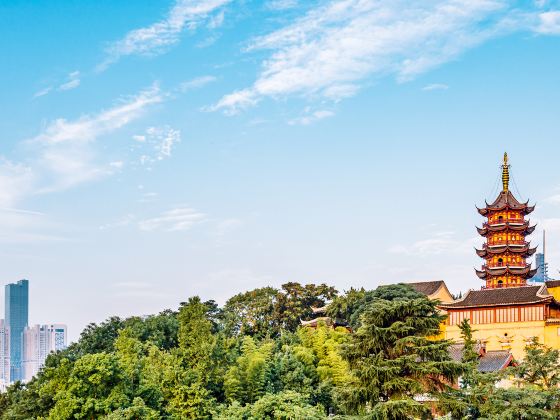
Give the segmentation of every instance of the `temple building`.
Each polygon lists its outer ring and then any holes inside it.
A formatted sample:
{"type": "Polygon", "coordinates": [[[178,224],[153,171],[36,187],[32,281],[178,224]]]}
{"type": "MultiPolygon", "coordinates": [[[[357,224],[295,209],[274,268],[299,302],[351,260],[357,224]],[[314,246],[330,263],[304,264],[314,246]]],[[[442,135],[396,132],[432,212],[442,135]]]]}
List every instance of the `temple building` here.
{"type": "Polygon", "coordinates": [[[440,309],[448,313],[446,324],[443,328],[443,336],[460,343],[461,336],[459,325],[464,319],[468,319],[474,330],[474,337],[481,342],[487,352],[510,351],[516,360],[522,360],[525,346],[536,336],[541,343],[560,350],[560,282],[549,282],[539,285],[529,285],[528,280],[535,275],[537,269],[532,267],[527,261],[536,251],[525,238],[536,229],[526,217],[533,212],[535,207],[517,200],[509,189],[509,166],[507,154],[505,154],[502,166],[502,190],[493,202],[477,210],[486,219],[481,228],[477,228],[479,234],[485,238],[485,244],[475,252],[484,260],[481,270],[475,269],[477,275],[484,283],[480,290],[470,290],[460,299],[450,302],[441,302],[440,309]]]}

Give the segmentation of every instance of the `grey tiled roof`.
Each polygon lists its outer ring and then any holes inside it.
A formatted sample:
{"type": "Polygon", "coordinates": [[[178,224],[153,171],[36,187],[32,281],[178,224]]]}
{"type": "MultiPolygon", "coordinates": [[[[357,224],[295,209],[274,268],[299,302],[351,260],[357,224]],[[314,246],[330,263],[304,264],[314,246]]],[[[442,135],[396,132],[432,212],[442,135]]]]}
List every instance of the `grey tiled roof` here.
{"type": "Polygon", "coordinates": [[[491,372],[495,372],[505,368],[510,364],[513,359],[512,355],[509,351],[505,350],[497,350],[495,351],[487,351],[479,360],[478,371],[486,373],[491,372]]]}
{"type": "Polygon", "coordinates": [[[437,281],[418,282],[410,283],[405,283],[410,286],[414,289],[414,290],[427,296],[429,296],[437,292],[440,287],[445,284],[441,279],[437,281]]]}
{"type": "MultiPolygon", "coordinates": [[[[475,344],[475,351],[480,355],[479,360],[478,371],[486,373],[495,372],[505,368],[513,361],[513,355],[507,350],[486,351],[483,344],[475,344]]],[[[450,346],[449,351],[452,360],[461,362],[464,346],[463,344],[455,344],[450,346]]]]}
{"type": "Polygon", "coordinates": [[[474,290],[470,290],[463,298],[453,302],[441,304],[442,308],[447,309],[490,306],[525,304],[538,303],[553,300],[553,297],[549,294],[544,285],[540,286],[525,286],[505,288],[474,290]]]}

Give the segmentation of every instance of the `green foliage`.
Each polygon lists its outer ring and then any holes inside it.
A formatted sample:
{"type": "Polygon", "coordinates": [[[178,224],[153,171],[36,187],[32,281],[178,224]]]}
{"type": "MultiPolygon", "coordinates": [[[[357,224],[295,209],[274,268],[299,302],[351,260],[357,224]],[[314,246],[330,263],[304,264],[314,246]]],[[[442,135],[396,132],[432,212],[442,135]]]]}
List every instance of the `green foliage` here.
{"type": "Polygon", "coordinates": [[[281,420],[297,420],[301,419],[316,420],[326,419],[322,406],[312,406],[304,396],[294,391],[284,391],[277,394],[266,394],[254,403],[242,406],[237,402],[228,407],[224,407],[213,417],[217,420],[264,420],[268,419],[281,420]]]}
{"type": "Polygon", "coordinates": [[[462,365],[451,360],[448,349],[450,343],[446,340],[429,339],[439,333],[440,324],[444,318],[437,310],[436,303],[425,298],[411,300],[397,299],[392,301],[375,299],[362,314],[360,327],[344,350],[344,356],[349,362],[351,371],[356,380],[356,385],[345,390],[348,409],[360,413],[370,412],[375,416],[389,416],[380,418],[402,418],[399,413],[404,412],[414,416],[419,414],[423,409],[413,400],[416,395],[427,395],[433,398],[448,388],[448,384],[453,383],[463,370],[462,365]]]}
{"type": "Polygon", "coordinates": [[[155,410],[148,407],[146,405],[142,399],[138,397],[135,397],[130,406],[126,408],[122,408],[114,411],[104,418],[107,420],[141,420],[139,419],[148,420],[157,420],[160,418],[159,413],[155,410]]]}
{"type": "Polygon", "coordinates": [[[300,319],[305,319],[312,315],[311,307],[319,307],[323,306],[337,295],[337,290],[324,284],[318,285],[309,284],[304,286],[298,283],[291,282],[282,285],[281,290],[269,287],[254,290],[236,295],[227,301],[222,314],[224,319],[225,329],[231,335],[251,335],[259,338],[270,337],[277,337],[281,332],[288,331],[293,332],[300,326],[300,319]]]}
{"type": "Polygon", "coordinates": [[[49,414],[49,418],[56,419],[77,419],[98,418],[108,414],[114,410],[128,405],[129,401],[124,389],[122,380],[123,374],[118,363],[117,357],[113,354],[102,353],[86,354],[78,359],[69,372],[63,372],[68,374],[57,379],[59,389],[54,398],[55,404],[49,414]]]}
{"type": "Polygon", "coordinates": [[[223,313],[225,328],[231,335],[248,335],[262,337],[278,332],[274,319],[274,309],[278,295],[278,290],[269,286],[265,288],[257,289],[236,295],[229,299],[225,304],[223,313]]]}
{"type": "Polygon", "coordinates": [[[326,314],[331,317],[346,320],[353,329],[358,329],[361,324],[360,318],[362,314],[373,301],[380,299],[389,301],[398,300],[408,300],[421,298],[425,297],[421,293],[417,292],[410,286],[402,283],[399,284],[379,286],[376,290],[366,291],[363,289],[351,289],[344,295],[336,297],[329,306],[326,314]]]}
{"type": "Polygon", "coordinates": [[[230,367],[225,377],[224,381],[225,393],[228,400],[232,402],[237,401],[243,404],[255,402],[259,398],[265,393],[270,371],[273,346],[273,342],[265,342],[258,346],[252,337],[245,337],[241,347],[241,354],[237,359],[235,365],[230,367]]]}
{"type": "Polygon", "coordinates": [[[310,284],[303,286],[298,283],[291,282],[282,285],[282,289],[278,296],[274,311],[274,317],[281,330],[294,331],[299,327],[301,319],[305,319],[312,315],[312,307],[320,307],[324,306],[326,302],[331,300],[338,295],[335,288],[322,284],[318,285],[310,284]]]}
{"type": "Polygon", "coordinates": [[[525,347],[526,355],[524,360],[517,370],[517,374],[523,382],[536,386],[540,389],[547,390],[557,387],[560,383],[560,350],[554,350],[539,343],[536,337],[525,347]]]}
{"type": "Polygon", "coordinates": [[[461,364],[449,360],[448,341],[436,339],[443,316],[436,310],[436,303],[421,297],[406,285],[385,286],[372,291],[352,289],[339,298],[330,286],[287,283],[280,289],[264,288],[234,296],[222,309],[213,301],[202,302],[198,297],[189,298],[177,311],[165,311],[157,315],[124,319],[113,317],[98,325],[90,324],[83,332],[79,341],[66,350],[49,356],[40,374],[27,384],[16,383],[0,394],[0,420],[55,419],[165,419],[324,419],[327,413],[335,413],[337,418],[401,419],[430,418],[433,406],[452,418],[533,419],[560,418],[559,372],[558,351],[549,349],[535,341],[527,347],[527,357],[518,367],[496,374],[482,374],[477,371],[478,357],[469,322],[461,324],[465,348],[461,364]],[[299,319],[311,316],[310,307],[322,306],[332,298],[329,314],[350,319],[358,328],[353,334],[344,328],[333,329],[321,323],[315,328],[299,328],[299,319]],[[507,378],[516,387],[504,388],[495,385],[507,378]],[[460,373],[462,378],[460,389],[450,387],[460,373]]]}

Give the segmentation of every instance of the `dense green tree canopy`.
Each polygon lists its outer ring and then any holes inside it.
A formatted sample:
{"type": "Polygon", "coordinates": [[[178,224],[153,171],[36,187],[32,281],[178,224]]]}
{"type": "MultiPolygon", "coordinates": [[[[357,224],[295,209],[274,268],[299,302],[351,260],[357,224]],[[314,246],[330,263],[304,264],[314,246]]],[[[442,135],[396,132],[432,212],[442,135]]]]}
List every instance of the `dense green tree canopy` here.
{"type": "Polygon", "coordinates": [[[304,285],[288,283],[279,288],[261,288],[234,296],[222,308],[212,301],[203,302],[197,297],[188,298],[176,311],[165,311],[156,315],[123,319],[113,316],[103,323],[88,325],[78,341],[62,352],[50,355],[39,375],[27,384],[15,383],[0,395],[0,419],[219,419],[321,419],[332,413],[339,419],[393,419],[430,418],[434,412],[448,414],[448,418],[483,418],[526,419],[558,418],[560,414],[558,389],[560,374],[557,352],[534,342],[528,347],[527,357],[517,368],[496,374],[481,374],[476,370],[478,356],[468,321],[463,324],[464,357],[461,363],[450,361],[447,341],[436,339],[442,317],[435,304],[405,285],[384,286],[372,291],[352,289],[339,297],[334,288],[324,285],[304,285]],[[334,329],[321,322],[314,328],[300,328],[300,320],[313,317],[311,308],[329,304],[328,314],[350,322],[353,329],[339,327],[334,329]],[[514,388],[495,387],[504,377],[516,384],[514,388]],[[452,387],[458,375],[462,376],[460,388],[452,387]]]}

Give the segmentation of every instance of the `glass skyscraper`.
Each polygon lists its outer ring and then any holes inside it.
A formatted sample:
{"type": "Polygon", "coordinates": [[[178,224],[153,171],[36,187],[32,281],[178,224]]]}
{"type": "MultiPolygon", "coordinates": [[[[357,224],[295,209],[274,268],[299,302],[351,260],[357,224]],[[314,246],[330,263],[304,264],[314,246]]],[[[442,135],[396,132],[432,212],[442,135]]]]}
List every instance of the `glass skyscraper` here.
{"type": "Polygon", "coordinates": [[[22,359],[23,351],[23,333],[28,324],[29,280],[21,280],[16,283],[5,285],[5,320],[10,332],[10,378],[12,382],[18,381],[23,379],[22,359]]]}

